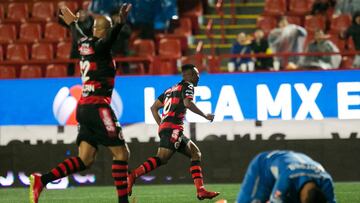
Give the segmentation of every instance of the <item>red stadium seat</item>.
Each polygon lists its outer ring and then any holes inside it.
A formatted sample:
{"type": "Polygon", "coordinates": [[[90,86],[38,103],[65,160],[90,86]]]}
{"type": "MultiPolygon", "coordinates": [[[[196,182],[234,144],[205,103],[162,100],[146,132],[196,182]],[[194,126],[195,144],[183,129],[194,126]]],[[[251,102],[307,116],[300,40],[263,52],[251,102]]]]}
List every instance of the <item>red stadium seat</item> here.
{"type": "Polygon", "coordinates": [[[0,24],[0,43],[9,43],[13,42],[16,38],[16,29],[15,25],[9,24],[0,24]]]}
{"type": "Polygon", "coordinates": [[[20,40],[29,41],[27,42],[39,41],[41,38],[41,25],[36,23],[22,23],[20,27],[20,40]]]}
{"type": "Polygon", "coordinates": [[[352,70],[353,66],[354,58],[352,57],[342,57],[342,60],[340,65],[340,69],[347,69],[351,68],[352,70]]]}
{"type": "Polygon", "coordinates": [[[264,31],[265,35],[268,35],[271,30],[277,27],[277,21],[276,19],[272,17],[267,17],[261,16],[257,18],[257,24],[256,22],[257,28],[258,28],[264,31]]]}
{"type": "Polygon", "coordinates": [[[72,45],[70,42],[61,42],[57,44],[56,58],[61,59],[69,59],[70,57],[70,56],[72,45]]]}
{"type": "Polygon", "coordinates": [[[54,16],[54,6],[52,2],[37,2],[33,4],[32,13],[32,18],[37,20],[46,21],[50,21],[54,16]]]}
{"type": "Polygon", "coordinates": [[[42,73],[41,68],[40,66],[30,65],[25,65],[21,67],[20,72],[20,78],[40,78],[42,77],[42,73]]]}
{"type": "Polygon", "coordinates": [[[179,27],[175,28],[174,31],[175,34],[178,34],[187,36],[191,36],[192,34],[192,28],[191,19],[189,18],[181,18],[179,21],[179,27]]]}
{"type": "Polygon", "coordinates": [[[51,23],[47,23],[45,27],[45,39],[53,41],[61,41],[65,39],[66,39],[66,34],[67,32],[65,28],[56,23],[49,22],[51,23]]]}
{"type": "Polygon", "coordinates": [[[203,5],[201,1],[202,0],[194,0],[190,1],[182,1],[178,3],[178,8],[179,12],[182,17],[187,17],[191,19],[192,27],[194,31],[194,33],[197,33],[199,31],[200,27],[199,23],[198,18],[203,15],[203,5]]]}
{"type": "Polygon", "coordinates": [[[317,29],[325,30],[326,26],[325,21],[326,23],[325,17],[320,15],[314,16],[308,15],[310,16],[306,16],[304,26],[306,30],[310,33],[314,33],[317,29]]]}
{"type": "Polygon", "coordinates": [[[26,20],[29,16],[29,11],[27,3],[17,2],[15,3],[10,3],[8,6],[7,14],[7,18],[11,20],[20,21],[26,20]]]}
{"type": "Polygon", "coordinates": [[[11,79],[16,78],[16,72],[15,67],[11,66],[2,66],[1,64],[0,69],[0,79],[11,79]]]}
{"type": "Polygon", "coordinates": [[[65,65],[59,65],[51,64],[46,67],[46,72],[45,77],[52,77],[50,78],[59,77],[67,77],[67,66],[65,65]]]}
{"type": "Polygon", "coordinates": [[[289,5],[289,14],[294,15],[298,15],[302,16],[310,13],[311,11],[314,0],[290,0],[289,5]]]}
{"type": "Polygon", "coordinates": [[[181,59],[181,63],[182,65],[187,64],[192,64],[196,66],[200,73],[201,72],[205,71],[205,68],[203,64],[203,58],[199,55],[194,55],[190,56],[183,56],[181,59]]]}
{"type": "Polygon", "coordinates": [[[337,34],[338,34],[346,30],[352,24],[351,20],[351,16],[347,14],[343,14],[332,18],[330,28],[330,33],[337,34]]]}
{"type": "Polygon", "coordinates": [[[5,12],[4,5],[2,4],[0,4],[0,20],[4,19],[5,17],[5,12]]]}
{"type": "Polygon", "coordinates": [[[7,47],[6,59],[12,61],[25,61],[29,59],[29,53],[28,48],[26,44],[9,44],[7,47]]]}
{"type": "Polygon", "coordinates": [[[160,57],[155,57],[153,64],[150,68],[149,73],[153,75],[161,75],[176,74],[177,72],[176,66],[173,65],[175,64],[171,61],[165,60],[161,60],[160,57]]]}
{"type": "Polygon", "coordinates": [[[265,3],[264,11],[264,15],[275,15],[277,16],[284,15],[287,9],[287,7],[286,0],[266,0],[265,3]]]}
{"type": "Polygon", "coordinates": [[[221,61],[218,56],[208,56],[208,65],[209,73],[220,73],[221,71],[220,69],[221,65],[221,61]]]}
{"type": "Polygon", "coordinates": [[[181,49],[181,45],[179,40],[173,39],[168,39],[164,38],[166,39],[161,39],[159,43],[159,55],[162,56],[171,58],[178,59],[182,56],[181,49]]]}
{"type": "Polygon", "coordinates": [[[137,55],[140,56],[146,56],[144,57],[151,56],[149,57],[155,56],[155,48],[154,41],[150,40],[149,40],[138,39],[134,41],[134,49],[137,55]]]}
{"type": "Polygon", "coordinates": [[[301,17],[295,16],[286,16],[286,18],[289,23],[289,24],[293,24],[301,26],[303,26],[302,20],[301,17]]]}
{"type": "Polygon", "coordinates": [[[0,46],[0,61],[3,61],[4,59],[4,53],[3,48],[4,47],[0,46]]]}
{"type": "Polygon", "coordinates": [[[74,14],[78,9],[79,8],[78,5],[76,1],[61,1],[59,2],[58,3],[58,8],[62,8],[60,7],[64,6],[68,7],[74,14]]]}
{"type": "Polygon", "coordinates": [[[52,44],[48,43],[37,43],[32,45],[32,59],[39,60],[48,60],[53,59],[53,48],[52,44]]]}
{"type": "Polygon", "coordinates": [[[328,39],[331,41],[339,48],[340,52],[344,52],[345,50],[345,45],[346,47],[345,40],[340,39],[337,35],[330,35],[332,36],[328,39]]]}

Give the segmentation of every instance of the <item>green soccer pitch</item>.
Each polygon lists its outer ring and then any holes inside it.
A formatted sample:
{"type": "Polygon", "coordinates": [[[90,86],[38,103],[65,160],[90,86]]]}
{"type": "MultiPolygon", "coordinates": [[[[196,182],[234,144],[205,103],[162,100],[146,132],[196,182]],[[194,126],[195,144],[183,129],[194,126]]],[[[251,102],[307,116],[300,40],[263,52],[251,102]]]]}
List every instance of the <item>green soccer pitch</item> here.
{"type": "MultiPolygon", "coordinates": [[[[221,194],[216,198],[212,200],[205,200],[201,201],[197,200],[193,184],[179,185],[168,184],[170,185],[151,185],[139,186],[135,185],[133,189],[133,194],[130,198],[130,202],[143,203],[181,203],[204,202],[215,202],[221,199],[226,199],[230,203],[234,203],[240,187],[240,184],[208,184],[207,189],[221,192],[221,194]]],[[[44,190],[39,202],[40,203],[113,203],[117,202],[114,187],[109,186],[103,187],[81,187],[71,188],[64,190],[44,190]]],[[[351,182],[347,183],[335,183],[335,190],[337,198],[337,202],[342,203],[360,203],[360,182],[351,182]]],[[[29,194],[27,188],[6,189],[2,188],[0,190],[0,203],[25,203],[29,202],[28,198],[29,194]]]]}

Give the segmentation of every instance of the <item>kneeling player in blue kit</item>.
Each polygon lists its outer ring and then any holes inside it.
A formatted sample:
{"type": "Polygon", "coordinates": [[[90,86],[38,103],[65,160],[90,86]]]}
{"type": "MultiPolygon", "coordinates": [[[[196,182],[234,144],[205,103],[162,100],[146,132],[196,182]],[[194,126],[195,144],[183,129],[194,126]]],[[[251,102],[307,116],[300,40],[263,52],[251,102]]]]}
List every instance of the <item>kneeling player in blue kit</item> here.
{"type": "Polygon", "coordinates": [[[301,153],[290,151],[271,151],[259,153],[251,162],[244,177],[241,189],[237,199],[238,203],[292,203],[336,203],[334,192],[332,179],[329,173],[326,172],[321,164],[315,161],[306,155],[301,153]]]}

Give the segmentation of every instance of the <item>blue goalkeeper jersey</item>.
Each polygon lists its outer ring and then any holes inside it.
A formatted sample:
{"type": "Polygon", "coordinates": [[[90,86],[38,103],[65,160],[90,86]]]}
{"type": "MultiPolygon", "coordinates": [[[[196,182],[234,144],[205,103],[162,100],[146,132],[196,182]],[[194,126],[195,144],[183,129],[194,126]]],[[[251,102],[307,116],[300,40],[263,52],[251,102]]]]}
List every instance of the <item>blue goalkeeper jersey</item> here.
{"type": "Polygon", "coordinates": [[[265,202],[270,200],[271,203],[283,203],[287,202],[296,203],[300,202],[299,197],[299,193],[304,184],[311,181],[315,183],[324,193],[329,203],[336,203],[333,187],[332,178],[324,169],[321,164],[320,164],[304,154],[291,151],[271,151],[261,153],[251,162],[244,179],[241,191],[238,198],[238,203],[245,203],[257,200],[260,202],[265,202]]]}

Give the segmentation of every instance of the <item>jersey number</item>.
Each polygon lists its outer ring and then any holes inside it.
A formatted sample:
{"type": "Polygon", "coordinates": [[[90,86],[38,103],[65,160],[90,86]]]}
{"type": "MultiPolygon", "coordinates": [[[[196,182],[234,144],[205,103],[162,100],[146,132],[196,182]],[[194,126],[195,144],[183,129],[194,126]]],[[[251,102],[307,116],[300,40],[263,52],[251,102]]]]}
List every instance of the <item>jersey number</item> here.
{"type": "Polygon", "coordinates": [[[171,97],[166,97],[165,101],[164,102],[163,114],[164,118],[166,117],[169,112],[171,107],[172,99],[171,97]]]}
{"type": "Polygon", "coordinates": [[[87,74],[90,68],[90,62],[88,61],[80,61],[80,66],[81,76],[82,74],[81,78],[83,83],[84,83],[90,79],[89,75],[88,77],[87,74]]]}

